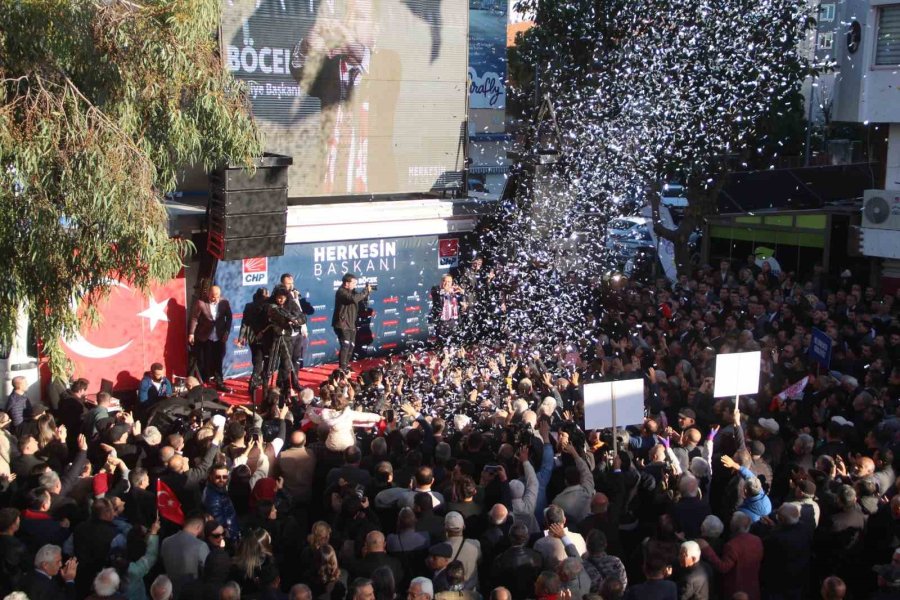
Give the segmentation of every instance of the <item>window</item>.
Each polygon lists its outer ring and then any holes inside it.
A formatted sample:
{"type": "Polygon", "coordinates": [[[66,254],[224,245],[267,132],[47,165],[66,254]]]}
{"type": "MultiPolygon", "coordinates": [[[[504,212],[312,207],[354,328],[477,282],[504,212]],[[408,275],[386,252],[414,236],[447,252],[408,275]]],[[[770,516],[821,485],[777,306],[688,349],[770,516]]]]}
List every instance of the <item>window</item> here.
{"type": "Polygon", "coordinates": [[[878,26],[874,65],[900,65],[900,4],[880,7],[878,17],[878,26]]]}
{"type": "Polygon", "coordinates": [[[824,3],[819,6],[819,18],[818,16],[820,22],[833,22],[835,18],[835,3],[824,3]]]}
{"type": "Polygon", "coordinates": [[[830,50],[833,48],[834,40],[834,36],[833,32],[825,32],[819,33],[818,38],[818,43],[817,48],[821,50],[830,50]]]}

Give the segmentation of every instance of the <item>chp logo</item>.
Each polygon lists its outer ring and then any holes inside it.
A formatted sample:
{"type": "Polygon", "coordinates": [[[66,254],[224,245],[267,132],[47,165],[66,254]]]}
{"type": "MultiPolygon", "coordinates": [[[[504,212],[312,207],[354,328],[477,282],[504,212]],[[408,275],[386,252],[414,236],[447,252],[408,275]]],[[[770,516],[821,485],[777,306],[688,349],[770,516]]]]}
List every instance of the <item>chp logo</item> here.
{"type": "Polygon", "coordinates": [[[242,259],[242,286],[255,286],[266,285],[268,281],[267,257],[242,259]]]}
{"type": "Polygon", "coordinates": [[[459,266],[459,240],[455,238],[439,240],[439,259],[438,268],[443,269],[455,268],[459,266]]]}

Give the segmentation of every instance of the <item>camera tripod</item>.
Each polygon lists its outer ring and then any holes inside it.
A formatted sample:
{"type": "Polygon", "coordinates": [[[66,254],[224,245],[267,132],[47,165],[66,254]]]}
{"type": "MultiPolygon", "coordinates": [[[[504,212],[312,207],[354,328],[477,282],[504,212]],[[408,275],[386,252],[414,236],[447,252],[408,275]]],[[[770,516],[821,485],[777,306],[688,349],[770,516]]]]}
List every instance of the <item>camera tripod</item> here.
{"type": "MultiPolygon", "coordinates": [[[[290,369],[288,380],[284,385],[287,389],[291,389],[295,380],[299,381],[293,361],[291,359],[291,349],[286,340],[290,336],[279,335],[275,334],[266,361],[266,369],[264,369],[262,385],[263,391],[263,399],[267,396],[270,389],[277,388],[277,380],[273,386],[273,377],[277,377],[279,371],[282,365],[282,353],[288,357],[288,362],[290,369]]],[[[283,405],[287,398],[283,396],[280,405],[283,405]]]]}

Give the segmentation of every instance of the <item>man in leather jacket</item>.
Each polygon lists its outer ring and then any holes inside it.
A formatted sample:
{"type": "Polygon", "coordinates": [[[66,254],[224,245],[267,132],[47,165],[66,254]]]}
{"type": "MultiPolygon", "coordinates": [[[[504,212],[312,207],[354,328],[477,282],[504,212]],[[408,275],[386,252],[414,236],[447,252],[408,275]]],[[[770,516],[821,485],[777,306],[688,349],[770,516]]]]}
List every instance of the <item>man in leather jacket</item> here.
{"type": "Polygon", "coordinates": [[[534,581],[541,570],[543,561],[542,556],[537,552],[527,547],[529,532],[527,526],[522,523],[516,523],[510,529],[509,538],[511,547],[499,555],[493,565],[491,577],[493,587],[505,585],[509,588],[513,598],[523,598],[532,597],[534,581]]]}

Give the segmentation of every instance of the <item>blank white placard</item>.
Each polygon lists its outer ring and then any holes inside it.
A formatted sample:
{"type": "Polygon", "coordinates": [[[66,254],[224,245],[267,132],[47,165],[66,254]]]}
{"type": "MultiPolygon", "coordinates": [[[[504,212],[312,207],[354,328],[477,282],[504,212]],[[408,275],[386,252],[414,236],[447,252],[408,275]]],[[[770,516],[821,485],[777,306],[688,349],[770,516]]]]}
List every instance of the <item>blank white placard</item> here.
{"type": "Polygon", "coordinates": [[[741,353],[723,354],[716,355],[715,383],[714,388],[714,397],[731,397],[748,394],[757,394],[759,390],[759,382],[761,351],[741,353]]]}
{"type": "Polygon", "coordinates": [[[585,384],[583,392],[586,430],[609,428],[613,426],[612,401],[614,391],[616,404],[616,427],[622,427],[644,423],[644,378],[605,382],[597,382],[585,384]]]}

